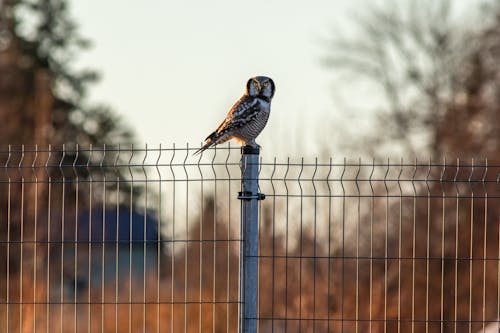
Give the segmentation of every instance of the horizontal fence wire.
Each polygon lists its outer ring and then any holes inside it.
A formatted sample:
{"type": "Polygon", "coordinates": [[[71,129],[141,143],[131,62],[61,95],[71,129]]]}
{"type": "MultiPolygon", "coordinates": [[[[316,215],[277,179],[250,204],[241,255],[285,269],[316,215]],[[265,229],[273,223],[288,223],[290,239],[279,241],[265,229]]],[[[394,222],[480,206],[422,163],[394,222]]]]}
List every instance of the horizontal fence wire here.
{"type": "MultiPolygon", "coordinates": [[[[69,144],[60,146],[29,146],[13,145],[0,147],[0,330],[7,332],[237,332],[240,324],[240,248],[243,242],[240,227],[240,203],[237,197],[241,187],[240,147],[223,146],[192,156],[197,148],[170,146],[84,146],[69,144]]],[[[479,332],[498,331],[500,307],[500,244],[499,240],[500,206],[500,161],[482,160],[368,160],[324,157],[312,159],[296,158],[259,160],[259,191],[267,196],[259,205],[259,300],[257,318],[259,332],[479,332]]]]}

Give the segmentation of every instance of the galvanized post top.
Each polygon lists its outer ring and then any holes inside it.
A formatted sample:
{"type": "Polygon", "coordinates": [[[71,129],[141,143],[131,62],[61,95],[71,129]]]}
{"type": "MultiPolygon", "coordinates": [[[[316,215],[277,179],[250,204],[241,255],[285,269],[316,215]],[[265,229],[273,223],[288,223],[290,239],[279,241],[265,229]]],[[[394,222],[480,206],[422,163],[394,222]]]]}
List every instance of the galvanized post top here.
{"type": "Polygon", "coordinates": [[[258,146],[246,145],[241,147],[241,153],[244,154],[255,155],[259,155],[260,153],[260,147],[258,146]]]}

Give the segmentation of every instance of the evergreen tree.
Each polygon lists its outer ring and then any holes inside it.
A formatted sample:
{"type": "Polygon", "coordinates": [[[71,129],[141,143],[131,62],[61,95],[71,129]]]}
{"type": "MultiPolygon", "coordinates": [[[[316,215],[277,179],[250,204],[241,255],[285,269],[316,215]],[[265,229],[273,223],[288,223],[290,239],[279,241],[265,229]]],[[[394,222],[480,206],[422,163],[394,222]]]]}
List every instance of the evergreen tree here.
{"type": "MultiPolygon", "coordinates": [[[[43,286],[45,273],[39,273],[36,281],[29,281],[36,271],[43,270],[45,261],[50,256],[51,260],[50,271],[61,266],[57,261],[61,251],[60,245],[38,243],[46,239],[68,239],[68,235],[74,235],[75,218],[83,210],[110,200],[113,204],[130,203],[130,198],[137,200],[140,187],[127,181],[136,170],[128,165],[130,154],[120,154],[115,150],[103,152],[103,144],[109,147],[118,143],[124,147],[130,146],[134,139],[132,132],[109,107],[89,103],[87,96],[88,89],[99,78],[94,70],[76,70],[73,61],[78,53],[90,46],[89,42],[80,36],[75,23],[70,16],[67,0],[0,0],[0,120],[0,163],[3,171],[0,176],[0,230],[0,279],[8,279],[11,283],[0,282],[0,298],[13,302],[29,301],[35,287],[38,293],[46,292],[43,286]],[[26,262],[37,263],[24,267],[23,280],[19,275],[26,262]],[[99,168],[100,164],[117,167],[99,168]],[[101,182],[104,177],[113,182],[101,182]]],[[[1,327],[8,320],[8,330],[15,330],[30,322],[29,314],[34,310],[26,309],[27,314],[21,319],[18,311],[12,311],[9,318],[0,317],[1,327]]],[[[41,300],[49,295],[39,295],[41,300]]]]}
{"type": "Polygon", "coordinates": [[[2,82],[0,93],[12,90],[19,98],[19,103],[5,108],[5,98],[0,99],[4,115],[10,118],[21,117],[23,124],[30,123],[31,133],[22,133],[16,128],[7,137],[3,137],[3,142],[16,143],[58,144],[72,142],[77,142],[82,145],[118,142],[131,144],[133,137],[132,133],[108,107],[89,104],[86,98],[89,87],[99,78],[94,70],[78,70],[73,67],[73,61],[77,53],[89,47],[89,41],[80,36],[76,25],[69,15],[67,0],[7,0],[1,5],[0,30],[1,61],[0,71],[10,73],[10,77],[2,82]]]}
{"type": "MultiPolygon", "coordinates": [[[[52,151],[49,155],[40,153],[37,157],[38,163],[44,163],[49,166],[56,166],[50,174],[56,178],[61,176],[60,166],[66,166],[71,171],[63,173],[67,177],[89,177],[89,165],[100,164],[123,164],[129,160],[129,156],[118,156],[116,152],[101,153],[103,144],[112,145],[120,144],[124,147],[128,147],[132,144],[134,137],[132,132],[109,107],[90,103],[87,98],[88,89],[99,77],[94,70],[87,69],[79,70],[74,68],[73,60],[79,52],[89,47],[89,41],[80,36],[75,23],[69,15],[67,0],[7,0],[0,4],[0,117],[4,120],[0,126],[0,142],[13,145],[13,149],[20,149],[20,144],[32,145],[36,144],[40,150],[46,150],[48,144],[52,144],[52,151]],[[89,145],[93,145],[94,149],[89,152],[89,145]],[[65,143],[64,152],[61,145],[65,143]],[[75,172],[73,166],[77,167],[75,172]]],[[[131,171],[126,168],[114,168],[112,177],[128,178],[131,171]]],[[[120,190],[130,192],[131,188],[125,182],[120,190]]],[[[11,163],[15,165],[16,159],[11,156],[11,163]]],[[[1,162],[5,162],[7,157],[4,155],[1,162]]],[[[29,155],[25,154],[24,158],[28,161],[29,155]]],[[[138,191],[138,187],[134,187],[133,191],[138,191]]]]}

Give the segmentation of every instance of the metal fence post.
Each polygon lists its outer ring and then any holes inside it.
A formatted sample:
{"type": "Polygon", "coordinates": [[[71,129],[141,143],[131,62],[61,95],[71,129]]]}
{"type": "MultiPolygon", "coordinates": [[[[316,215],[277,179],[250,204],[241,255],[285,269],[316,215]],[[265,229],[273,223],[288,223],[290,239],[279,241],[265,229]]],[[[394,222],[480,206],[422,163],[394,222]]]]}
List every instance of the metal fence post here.
{"type": "Polygon", "coordinates": [[[257,327],[258,287],[258,257],[259,225],[258,221],[259,213],[259,200],[263,200],[265,196],[258,192],[259,155],[260,151],[259,147],[245,146],[242,147],[241,170],[242,174],[241,187],[241,191],[238,197],[241,201],[241,224],[242,246],[240,246],[240,300],[241,304],[240,311],[240,332],[245,333],[257,333],[257,327]]]}

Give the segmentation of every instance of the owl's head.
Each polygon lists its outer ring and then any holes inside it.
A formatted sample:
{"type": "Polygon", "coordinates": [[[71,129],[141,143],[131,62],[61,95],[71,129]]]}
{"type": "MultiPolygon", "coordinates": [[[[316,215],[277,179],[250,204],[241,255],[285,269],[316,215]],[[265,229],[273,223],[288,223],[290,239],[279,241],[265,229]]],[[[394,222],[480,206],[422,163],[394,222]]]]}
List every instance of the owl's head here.
{"type": "Polygon", "coordinates": [[[273,98],[275,91],[275,86],[273,81],[271,78],[264,76],[257,76],[249,79],[246,86],[246,91],[249,96],[256,97],[263,97],[269,101],[273,98]]]}

